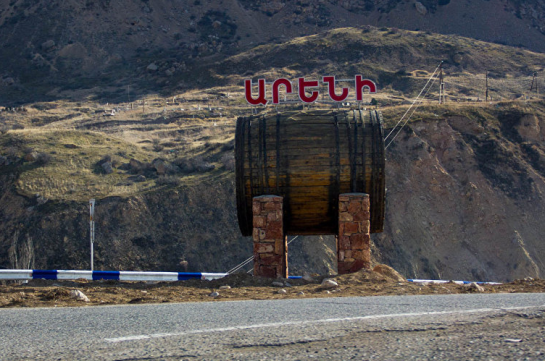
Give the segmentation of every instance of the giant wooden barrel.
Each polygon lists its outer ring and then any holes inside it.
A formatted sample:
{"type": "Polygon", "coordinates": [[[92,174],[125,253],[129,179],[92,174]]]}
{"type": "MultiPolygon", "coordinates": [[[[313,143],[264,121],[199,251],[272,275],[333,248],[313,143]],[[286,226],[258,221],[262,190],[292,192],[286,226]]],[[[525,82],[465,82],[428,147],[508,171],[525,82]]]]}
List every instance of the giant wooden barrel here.
{"type": "Polygon", "coordinates": [[[340,193],[358,192],[370,194],[371,233],[383,232],[385,185],[385,166],[382,115],[379,111],[343,111],[318,110],[290,112],[237,118],[235,141],[237,210],[240,229],[244,236],[252,235],[252,197],[268,194],[284,196],[284,234],[297,235],[338,234],[338,197],[340,193]]]}

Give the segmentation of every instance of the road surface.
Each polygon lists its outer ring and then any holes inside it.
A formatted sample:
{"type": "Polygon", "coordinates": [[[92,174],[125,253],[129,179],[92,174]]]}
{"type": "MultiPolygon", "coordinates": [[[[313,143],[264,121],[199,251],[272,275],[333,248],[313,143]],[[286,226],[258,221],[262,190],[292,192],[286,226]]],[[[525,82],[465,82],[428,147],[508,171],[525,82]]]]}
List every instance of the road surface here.
{"type": "Polygon", "coordinates": [[[224,360],[270,360],[313,359],[358,360],[461,359],[514,359],[545,360],[545,294],[468,294],[464,295],[359,297],[262,301],[217,302],[69,308],[0,309],[0,360],[36,359],[55,360],[224,360]]]}

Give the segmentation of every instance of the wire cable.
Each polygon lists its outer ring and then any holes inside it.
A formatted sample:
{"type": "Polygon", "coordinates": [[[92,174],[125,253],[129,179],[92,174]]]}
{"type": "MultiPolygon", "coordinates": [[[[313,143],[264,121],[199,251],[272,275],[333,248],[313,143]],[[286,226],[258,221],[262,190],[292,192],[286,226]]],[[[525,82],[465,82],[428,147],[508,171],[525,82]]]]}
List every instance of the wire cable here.
{"type": "MultiPolygon", "coordinates": [[[[423,100],[420,101],[420,102],[415,108],[411,114],[399,129],[395,135],[389,143],[385,146],[385,150],[388,148],[399,134],[403,128],[408,122],[414,114],[418,108],[423,102],[423,100]]],[[[437,79],[438,78],[435,78],[426,92],[423,98],[424,99],[425,99],[429,92],[433,86],[433,85],[437,79]]],[[[395,128],[390,132],[390,133],[394,131],[395,128]]]]}
{"type": "MultiPolygon", "coordinates": [[[[293,241],[299,237],[300,236],[296,236],[290,240],[287,244],[288,245],[293,242],[293,241]]],[[[252,269],[251,269],[246,272],[246,273],[250,273],[254,270],[252,269]]]]}
{"type": "MultiPolygon", "coordinates": [[[[227,272],[229,274],[236,272],[248,264],[253,260],[253,256],[252,256],[247,259],[227,272]]],[[[296,236],[293,238],[287,243],[288,245],[297,239],[300,236],[296,236]]],[[[248,274],[251,270],[247,272],[248,274]]]]}
{"type": "Polygon", "coordinates": [[[403,120],[407,114],[414,105],[416,103],[431,80],[435,75],[437,71],[440,67],[442,65],[443,61],[441,61],[439,65],[436,68],[420,92],[417,97],[410,106],[402,117],[398,122],[392,129],[388,135],[384,138],[385,141],[389,138],[392,133],[396,128],[403,120]]]}

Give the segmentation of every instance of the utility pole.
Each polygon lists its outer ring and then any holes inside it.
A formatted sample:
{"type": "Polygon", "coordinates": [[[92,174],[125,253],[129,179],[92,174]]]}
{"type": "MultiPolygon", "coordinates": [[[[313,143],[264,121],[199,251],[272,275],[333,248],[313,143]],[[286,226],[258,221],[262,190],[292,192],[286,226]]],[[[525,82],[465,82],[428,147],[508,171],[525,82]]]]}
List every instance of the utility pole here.
{"type": "Polygon", "coordinates": [[[489,94],[488,76],[489,73],[487,70],[486,75],[486,84],[485,97],[485,101],[488,102],[489,94]]]}
{"type": "Polygon", "coordinates": [[[439,104],[444,104],[445,102],[444,84],[443,67],[442,63],[441,62],[440,69],[439,80],[440,80],[439,99],[439,104]]]}
{"type": "Polygon", "coordinates": [[[534,72],[533,75],[532,81],[530,89],[530,91],[531,93],[534,87],[534,83],[535,85],[535,90],[536,94],[539,94],[537,78],[537,72],[534,72]]]}
{"type": "Polygon", "coordinates": [[[128,85],[127,88],[128,101],[130,104],[130,85],[128,85]]]}
{"type": "Polygon", "coordinates": [[[94,269],[94,251],[95,229],[94,215],[95,203],[95,199],[91,199],[89,202],[90,210],[90,268],[92,272],[94,269]]]}

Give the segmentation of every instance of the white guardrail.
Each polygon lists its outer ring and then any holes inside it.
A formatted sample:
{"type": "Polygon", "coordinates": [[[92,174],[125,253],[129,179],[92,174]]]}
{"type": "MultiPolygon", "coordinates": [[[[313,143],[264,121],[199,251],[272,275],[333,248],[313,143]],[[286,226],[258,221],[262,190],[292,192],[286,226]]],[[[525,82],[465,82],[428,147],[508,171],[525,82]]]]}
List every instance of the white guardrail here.
{"type": "Polygon", "coordinates": [[[152,272],[130,271],[97,271],[75,270],[28,270],[12,269],[4,270],[0,269],[0,280],[30,280],[37,279],[60,280],[75,280],[79,279],[92,280],[108,280],[131,281],[176,281],[194,279],[198,279],[211,280],[221,278],[227,275],[227,273],[210,273],[164,272],[152,272]]]}
{"type": "Polygon", "coordinates": [[[477,282],[465,281],[461,281],[455,280],[457,281],[440,280],[436,280],[416,279],[407,279],[407,281],[415,283],[421,283],[440,284],[447,283],[451,282],[457,284],[470,284],[475,283],[480,285],[484,284],[485,285],[499,285],[503,283],[495,282],[477,282]]]}
{"type": "MultiPolygon", "coordinates": [[[[99,271],[77,270],[33,270],[11,269],[0,269],[0,280],[31,280],[36,279],[59,280],[75,280],[79,279],[92,280],[107,280],[130,281],[176,281],[194,279],[212,280],[221,278],[226,276],[230,273],[211,273],[197,272],[193,273],[187,272],[155,272],[133,271],[99,271]]],[[[474,283],[469,281],[457,281],[416,279],[408,279],[407,281],[415,283],[429,283],[438,284],[452,282],[458,284],[469,284],[474,283]]],[[[497,282],[474,282],[478,284],[497,285],[502,284],[497,282]]],[[[300,279],[302,276],[289,276],[289,279],[300,279]]]]}
{"type": "MultiPolygon", "coordinates": [[[[226,276],[230,273],[210,273],[198,272],[194,273],[184,272],[155,272],[133,271],[99,271],[77,270],[32,270],[10,269],[0,269],[0,280],[31,280],[36,279],[59,280],[75,280],[79,279],[92,280],[107,280],[130,281],[177,281],[193,279],[212,280],[221,278],[226,276]]],[[[289,276],[288,279],[298,279],[303,278],[300,276],[289,276]]]]}

